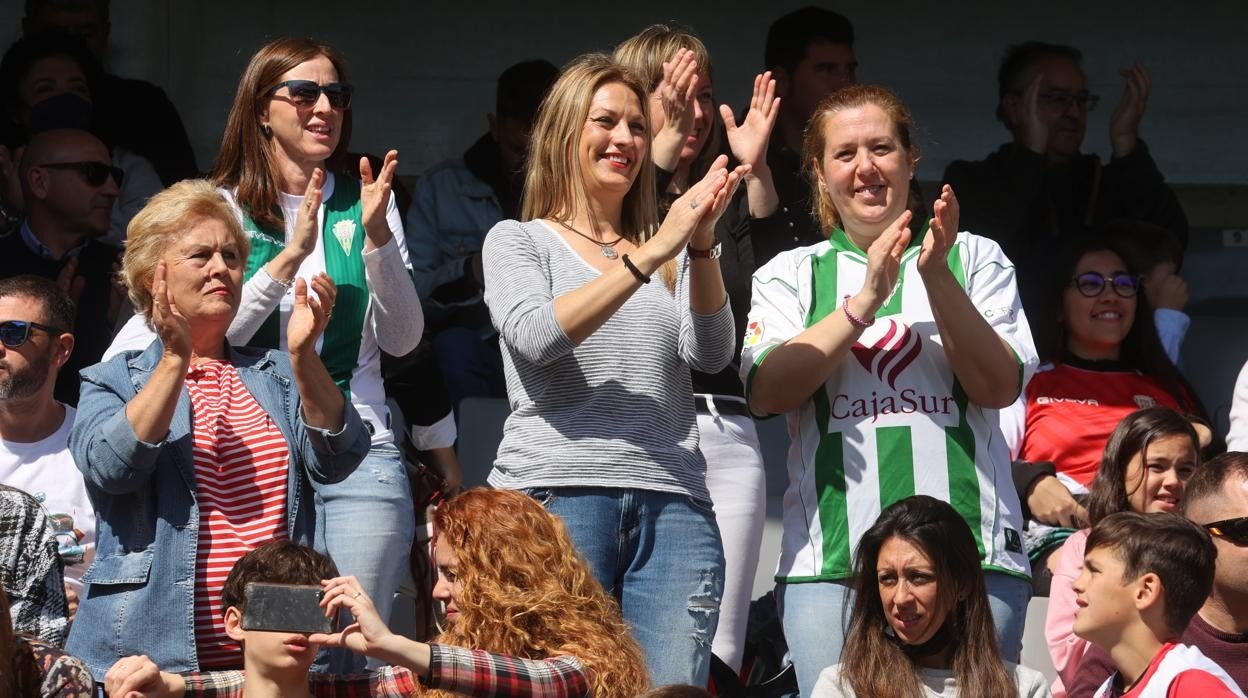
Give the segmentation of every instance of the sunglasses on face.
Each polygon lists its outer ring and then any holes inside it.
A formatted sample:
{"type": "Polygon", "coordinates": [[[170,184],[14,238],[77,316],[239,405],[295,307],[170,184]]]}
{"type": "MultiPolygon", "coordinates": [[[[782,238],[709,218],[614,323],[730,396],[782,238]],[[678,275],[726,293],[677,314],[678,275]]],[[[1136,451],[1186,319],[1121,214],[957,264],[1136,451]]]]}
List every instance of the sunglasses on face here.
{"type": "Polygon", "coordinates": [[[0,343],[9,348],[16,348],[22,346],[28,339],[32,328],[41,330],[52,336],[57,336],[65,331],[39,323],[28,321],[11,320],[0,322],[0,343]]]}
{"type": "Polygon", "coordinates": [[[1110,285],[1118,296],[1128,298],[1136,296],[1139,288],[1139,279],[1125,272],[1116,272],[1109,276],[1103,276],[1096,272],[1086,272],[1075,277],[1072,282],[1074,286],[1082,296],[1093,298],[1099,296],[1107,285],[1110,285]]]}
{"type": "Polygon", "coordinates": [[[1214,536],[1223,538],[1240,547],[1248,547],[1248,517],[1241,517],[1210,523],[1203,526],[1214,536]]]}
{"type": "Polygon", "coordinates": [[[118,187],[122,184],[123,170],[101,162],[67,162],[65,163],[48,163],[36,165],[38,167],[52,169],[65,169],[77,171],[91,187],[98,187],[104,185],[110,175],[118,187]]]}
{"type": "Polygon", "coordinates": [[[272,96],[283,87],[288,88],[290,100],[297,106],[310,106],[316,103],[322,93],[326,95],[332,108],[344,110],[349,108],[352,95],[352,87],[348,84],[335,82],[323,86],[311,80],[290,80],[279,83],[268,91],[268,95],[272,96]]]}

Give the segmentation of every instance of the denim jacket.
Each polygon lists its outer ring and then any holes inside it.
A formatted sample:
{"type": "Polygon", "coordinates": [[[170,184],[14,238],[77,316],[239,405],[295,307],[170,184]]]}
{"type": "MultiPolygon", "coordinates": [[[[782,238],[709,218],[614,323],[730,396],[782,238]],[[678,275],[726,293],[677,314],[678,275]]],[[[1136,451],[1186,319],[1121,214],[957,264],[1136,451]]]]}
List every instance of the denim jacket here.
{"type": "Polygon", "coordinates": [[[427,315],[433,322],[459,306],[481,303],[480,292],[448,305],[432,297],[438,287],[463,279],[465,259],[481,252],[486,233],[505,216],[491,186],[473,175],[461,158],[437,165],[421,176],[417,183],[405,224],[406,240],[416,285],[427,315]]]}
{"type": "MultiPolygon", "coordinates": [[[[83,475],[97,514],[97,553],[82,581],[87,584],[67,643],[67,651],[85,661],[95,677],[101,677],[116,660],[127,655],[146,654],[165,671],[180,672],[198,669],[194,616],[195,573],[199,521],[192,447],[192,416],[189,395],[183,388],[167,436],[155,445],[137,439],[124,408],[151,377],[164,349],[158,339],[142,352],[129,351],[82,371],[82,395],[69,441],[70,450],[83,475]]],[[[369,437],[356,410],[346,400],[344,427],[337,434],[307,426],[301,418],[301,404],[287,354],[275,351],[233,348],[229,356],[243,383],[285,437],[290,450],[287,498],[287,528],[290,539],[324,548],[314,537],[313,484],[343,481],[355,468],[369,450],[369,437]]]]}

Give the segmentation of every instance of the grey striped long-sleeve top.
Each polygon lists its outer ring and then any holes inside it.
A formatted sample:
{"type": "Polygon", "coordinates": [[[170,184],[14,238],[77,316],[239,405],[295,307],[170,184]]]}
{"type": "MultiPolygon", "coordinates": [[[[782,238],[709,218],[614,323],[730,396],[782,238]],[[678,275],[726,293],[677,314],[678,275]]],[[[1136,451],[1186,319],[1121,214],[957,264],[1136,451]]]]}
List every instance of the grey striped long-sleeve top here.
{"type": "Polygon", "coordinates": [[[732,312],[727,303],[711,316],[694,313],[689,306],[689,262],[683,251],[677,259],[678,275],[674,294],[656,275],[653,283],[643,285],[608,321],[580,345],[574,345],[555,319],[553,300],[585,285],[600,275],[551,228],[541,221],[520,222],[509,220],[498,223],[487,236],[484,247],[485,300],[500,336],[508,394],[512,409],[489,481],[495,487],[518,489],[542,487],[615,487],[679,493],[709,502],[691,392],[690,367],[713,373],[726,366],[734,349],[732,312]]]}

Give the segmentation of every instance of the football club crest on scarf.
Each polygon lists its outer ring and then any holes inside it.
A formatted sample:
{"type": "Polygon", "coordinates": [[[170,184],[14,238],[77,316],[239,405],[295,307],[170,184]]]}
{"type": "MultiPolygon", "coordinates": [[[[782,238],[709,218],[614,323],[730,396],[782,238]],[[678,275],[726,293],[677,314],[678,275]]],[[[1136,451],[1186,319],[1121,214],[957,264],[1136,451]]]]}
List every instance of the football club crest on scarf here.
{"type": "Polygon", "coordinates": [[[350,256],[352,244],[356,230],[356,224],[353,220],[345,219],[335,223],[332,230],[334,236],[339,243],[345,255],[350,256]]]}
{"type": "Polygon", "coordinates": [[[887,319],[888,325],[882,337],[869,346],[857,342],[850,350],[864,369],[895,390],[897,378],[918,356],[922,349],[921,337],[908,326],[893,319],[887,319]]]}

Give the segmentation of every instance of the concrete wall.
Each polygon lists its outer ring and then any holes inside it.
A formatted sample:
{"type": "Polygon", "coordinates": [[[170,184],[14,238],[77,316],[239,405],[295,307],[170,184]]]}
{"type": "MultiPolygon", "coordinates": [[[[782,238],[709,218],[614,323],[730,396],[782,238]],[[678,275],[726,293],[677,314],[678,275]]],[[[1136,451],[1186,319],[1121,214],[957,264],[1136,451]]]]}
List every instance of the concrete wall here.
{"type": "MultiPolygon", "coordinates": [[[[748,87],[762,60],[763,39],[769,19],[803,2],[672,3],[641,0],[626,4],[551,2],[328,2],[324,0],[272,1],[113,0],[112,66],[119,74],[146,78],[164,86],[181,110],[203,169],[212,163],[238,75],[250,54],[267,39],[284,34],[308,34],[331,43],[345,55],[357,88],[355,148],[376,152],[399,147],[403,174],[414,174],[437,161],[458,154],[483,131],[497,73],[512,62],[541,56],[560,64],[583,50],[606,49],[650,22],[675,19],[695,28],[707,42],[715,59],[718,99],[737,106],[748,98],[748,87]]],[[[978,0],[960,3],[895,2],[885,6],[841,7],[857,25],[861,80],[885,84],[901,92],[922,128],[920,178],[935,180],[954,157],[981,157],[1006,137],[994,118],[996,65],[1004,45],[1032,38],[1070,43],[1083,48],[1092,90],[1103,96],[1100,108],[1091,115],[1087,148],[1106,154],[1108,120],[1122,88],[1116,70],[1137,59],[1145,62],[1153,77],[1153,93],[1142,130],[1167,177],[1174,182],[1248,184],[1248,65],[1241,42],[1248,25],[1248,2],[1215,0],[1189,6],[1157,0],[1052,1],[1021,4],[978,0]]],[[[0,11],[0,38],[17,35],[21,2],[6,0],[0,11]]]]}

